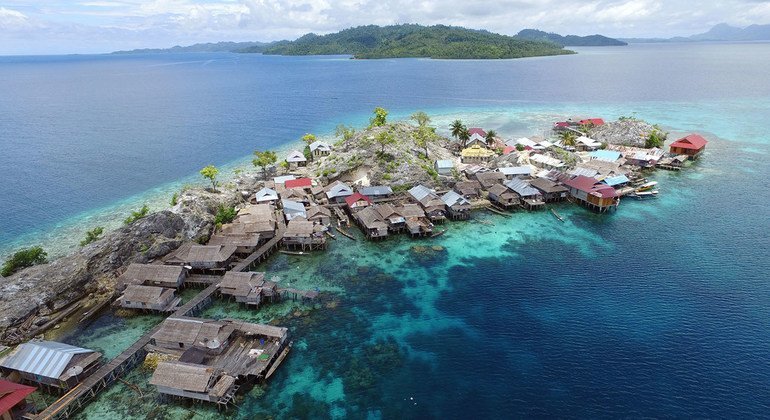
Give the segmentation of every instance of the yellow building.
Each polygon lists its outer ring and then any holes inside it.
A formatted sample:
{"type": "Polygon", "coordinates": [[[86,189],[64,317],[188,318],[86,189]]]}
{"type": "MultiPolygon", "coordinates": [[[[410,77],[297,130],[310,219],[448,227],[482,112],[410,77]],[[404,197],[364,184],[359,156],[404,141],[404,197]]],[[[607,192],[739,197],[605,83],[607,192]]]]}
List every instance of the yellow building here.
{"type": "Polygon", "coordinates": [[[462,162],[464,163],[479,162],[486,161],[492,157],[495,156],[495,152],[483,147],[478,144],[471,145],[472,146],[462,150],[461,153],[462,162]]]}

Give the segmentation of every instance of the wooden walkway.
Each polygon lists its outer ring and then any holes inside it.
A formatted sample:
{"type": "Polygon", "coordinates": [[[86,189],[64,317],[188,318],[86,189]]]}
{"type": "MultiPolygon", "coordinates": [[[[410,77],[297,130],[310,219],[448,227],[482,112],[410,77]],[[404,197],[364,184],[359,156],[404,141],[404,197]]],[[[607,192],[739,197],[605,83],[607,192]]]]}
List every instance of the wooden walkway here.
{"type": "MultiPolygon", "coordinates": [[[[143,361],[146,354],[145,346],[149,344],[153,335],[160,329],[161,323],[140,338],[131,346],[115,358],[98,369],[90,376],[77,385],[35,417],[39,419],[62,419],[69,418],[79,411],[83,406],[125,373],[143,361]]],[[[184,316],[196,316],[201,312],[212,302],[214,293],[218,290],[220,276],[210,276],[200,275],[191,277],[191,283],[208,284],[208,286],[189,301],[175,311],[171,316],[175,317],[184,316]]],[[[233,267],[233,271],[246,271],[265,259],[277,249],[282,239],[286,229],[286,224],[280,223],[275,236],[245,259],[233,267]]]]}

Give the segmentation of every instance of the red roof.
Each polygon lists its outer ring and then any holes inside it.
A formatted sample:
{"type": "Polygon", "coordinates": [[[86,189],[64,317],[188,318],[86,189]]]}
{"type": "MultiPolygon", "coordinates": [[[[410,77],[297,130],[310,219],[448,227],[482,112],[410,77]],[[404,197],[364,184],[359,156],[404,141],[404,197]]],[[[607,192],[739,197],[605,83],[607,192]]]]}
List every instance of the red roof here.
{"type": "Polygon", "coordinates": [[[36,388],[30,386],[22,385],[0,379],[0,415],[9,411],[16,405],[23,400],[30,394],[36,390],[36,388]]]}
{"type": "Polygon", "coordinates": [[[468,129],[468,135],[470,136],[474,134],[474,133],[478,134],[482,137],[486,137],[487,134],[486,131],[481,128],[473,127],[475,128],[472,128],[468,129]]]}
{"type": "Polygon", "coordinates": [[[557,127],[570,127],[571,125],[570,123],[565,121],[560,121],[562,122],[558,122],[554,123],[554,126],[557,127]]]}
{"type": "Polygon", "coordinates": [[[297,178],[299,179],[289,180],[285,181],[285,184],[284,184],[287,189],[294,188],[302,188],[311,187],[312,185],[312,180],[309,178],[297,178]]]}
{"type": "Polygon", "coordinates": [[[590,118],[588,119],[584,119],[579,121],[579,124],[582,125],[592,124],[597,126],[602,125],[604,124],[604,120],[600,118],[590,118]]]}
{"type": "Polygon", "coordinates": [[[352,195],[345,198],[346,203],[350,207],[355,203],[359,201],[363,200],[369,203],[369,204],[373,204],[370,198],[358,192],[357,192],[352,195]]]}
{"type": "Polygon", "coordinates": [[[566,178],[562,179],[562,183],[570,187],[589,193],[597,193],[605,198],[610,197],[614,197],[617,195],[615,189],[605,184],[600,184],[598,180],[594,178],[581,175],[579,175],[572,178],[566,178]]]}
{"type": "Polygon", "coordinates": [[[687,149],[698,150],[704,148],[708,142],[703,137],[697,134],[691,134],[687,136],[679,139],[670,145],[670,147],[674,147],[687,149]]]}
{"type": "Polygon", "coordinates": [[[517,149],[513,146],[506,146],[503,150],[503,154],[506,155],[511,153],[517,149]]]}

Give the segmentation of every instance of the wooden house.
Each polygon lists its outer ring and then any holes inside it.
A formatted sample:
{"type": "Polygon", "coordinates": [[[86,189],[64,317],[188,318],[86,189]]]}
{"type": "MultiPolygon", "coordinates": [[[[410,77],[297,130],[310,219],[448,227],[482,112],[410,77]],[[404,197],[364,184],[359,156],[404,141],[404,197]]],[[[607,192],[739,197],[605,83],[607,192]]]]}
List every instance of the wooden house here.
{"type": "Polygon", "coordinates": [[[279,198],[277,191],[273,189],[265,187],[256,192],[251,198],[250,201],[253,204],[270,204],[274,205],[278,202],[279,198]]]}
{"type": "Polygon", "coordinates": [[[352,195],[345,197],[345,202],[351,214],[356,212],[364,208],[368,207],[372,205],[372,200],[368,197],[364,195],[359,192],[357,192],[352,195]]]}
{"type": "Polygon", "coordinates": [[[529,210],[533,210],[543,208],[545,204],[539,190],[531,186],[529,182],[525,180],[514,178],[514,179],[507,181],[504,185],[517,194],[522,205],[529,210]]]}
{"type": "Polygon", "coordinates": [[[577,151],[593,151],[598,149],[603,145],[599,142],[586,136],[579,136],[575,141],[575,147],[577,151]]]}
{"type": "Polygon", "coordinates": [[[324,249],[326,245],[325,227],[318,223],[300,219],[294,219],[289,222],[283,237],[282,241],[285,246],[290,249],[310,250],[319,249],[324,249]]]}
{"type": "Polygon", "coordinates": [[[12,375],[20,381],[37,384],[58,392],[69,390],[91,374],[98,368],[102,354],[95,351],[57,342],[33,340],[19,345],[10,353],[0,359],[0,370],[6,377],[12,375]]]}
{"type": "Polygon", "coordinates": [[[289,169],[293,170],[299,167],[303,167],[307,165],[307,160],[303,153],[297,150],[292,150],[287,156],[285,160],[287,162],[289,169]]]}
{"type": "Polygon", "coordinates": [[[488,190],[493,186],[497,184],[501,184],[505,180],[505,176],[502,172],[493,171],[491,172],[479,172],[475,174],[476,179],[480,184],[483,189],[488,190]]]}
{"type": "Polygon", "coordinates": [[[486,148],[486,147],[478,144],[474,144],[471,146],[466,148],[461,151],[461,159],[462,163],[486,162],[495,155],[495,152],[486,148]]]}
{"type": "Polygon", "coordinates": [[[156,386],[157,393],[213,403],[218,403],[235,393],[236,378],[208,366],[176,361],[164,361],[159,363],[148,384],[156,386]]]}
{"type": "Polygon", "coordinates": [[[25,416],[33,407],[27,403],[26,398],[37,389],[34,387],[20,384],[0,379],[0,419],[5,420],[11,420],[25,418],[25,416]]]}
{"type": "Polygon", "coordinates": [[[352,214],[354,218],[364,232],[367,238],[373,240],[386,238],[388,234],[388,225],[378,212],[372,207],[368,206],[352,214]]]}
{"type": "Polygon", "coordinates": [[[262,242],[261,235],[255,232],[250,233],[217,233],[211,236],[207,245],[235,246],[237,254],[245,255],[253,253],[262,242]]]}
{"type": "Polygon", "coordinates": [[[570,195],[583,205],[593,210],[600,212],[605,212],[609,209],[618,207],[619,199],[615,189],[605,184],[601,184],[597,179],[580,175],[572,177],[567,175],[562,175],[559,180],[569,189],[570,195]]]}
{"type": "Polygon", "coordinates": [[[470,218],[471,204],[465,197],[454,191],[449,191],[442,196],[441,195],[441,200],[445,203],[449,217],[456,220],[465,220],[470,218]]]}
{"type": "Polygon", "coordinates": [[[261,240],[268,240],[274,237],[277,229],[277,221],[275,207],[269,204],[259,204],[247,206],[239,210],[238,215],[234,223],[223,226],[222,232],[225,234],[243,234],[258,233],[261,240]]]}
{"type": "Polygon", "coordinates": [[[159,312],[174,312],[181,302],[181,298],[177,297],[175,293],[175,289],[153,286],[135,285],[128,285],[123,293],[118,300],[119,305],[123,308],[145,310],[159,312]]]}
{"type": "Polygon", "coordinates": [[[520,203],[519,196],[514,192],[502,184],[496,184],[488,189],[488,200],[494,205],[506,209],[510,209],[519,205],[520,203]]]}
{"type": "Polygon", "coordinates": [[[468,199],[474,199],[480,197],[481,189],[481,185],[478,181],[474,180],[470,180],[466,181],[457,182],[452,189],[457,192],[464,197],[468,199]]]}
{"type": "Polygon", "coordinates": [[[452,171],[454,168],[454,162],[450,159],[446,159],[442,160],[436,160],[434,164],[434,168],[439,175],[452,175],[452,171]]]}
{"type": "Polygon", "coordinates": [[[697,134],[691,134],[687,136],[679,139],[669,145],[671,155],[672,154],[677,155],[686,155],[691,159],[695,159],[701,155],[705,149],[708,142],[705,138],[697,134]]]}
{"type": "Polygon", "coordinates": [[[442,221],[445,219],[445,204],[438,195],[436,195],[435,191],[423,185],[417,185],[409,190],[408,192],[412,199],[420,205],[429,219],[433,222],[442,221]]]}
{"type": "Polygon", "coordinates": [[[417,204],[410,204],[399,205],[396,209],[397,213],[401,215],[404,219],[405,226],[411,236],[426,236],[432,234],[433,225],[421,207],[417,204]]]}
{"type": "Polygon", "coordinates": [[[388,203],[373,204],[373,208],[379,213],[381,219],[387,223],[388,229],[391,232],[399,232],[405,228],[405,218],[397,210],[394,206],[388,203]]]}
{"type": "Polygon", "coordinates": [[[265,281],[265,273],[261,272],[239,272],[229,271],[223,277],[220,283],[219,291],[221,295],[234,298],[236,302],[258,307],[266,300],[271,301],[278,296],[277,285],[273,282],[265,281]]]}
{"type": "Polygon", "coordinates": [[[147,264],[131,263],[124,273],[117,279],[116,288],[120,291],[128,285],[140,285],[155,286],[169,288],[180,288],[183,284],[187,276],[186,270],[180,266],[173,266],[153,264],[147,264]]]}
{"type": "Polygon", "coordinates": [[[203,270],[224,271],[228,269],[235,258],[237,247],[230,245],[202,245],[191,243],[185,243],[167,257],[165,261],[168,264],[181,265],[188,266],[195,270],[203,270]]]}
{"type": "Polygon", "coordinates": [[[506,179],[509,179],[528,177],[531,175],[531,166],[516,166],[514,167],[501,167],[496,170],[502,173],[506,179]]]}
{"type": "Polygon", "coordinates": [[[312,143],[309,146],[311,153],[314,159],[320,157],[329,155],[332,151],[332,147],[328,143],[321,141],[317,140],[312,143]]]}
{"type": "Polygon", "coordinates": [[[336,181],[333,183],[328,185],[325,190],[326,196],[330,204],[331,203],[335,203],[340,204],[344,203],[346,197],[353,195],[354,193],[352,188],[346,184],[340,181],[336,181]]]}
{"type": "Polygon", "coordinates": [[[209,355],[221,354],[226,348],[235,329],[232,325],[224,322],[190,317],[169,317],[161,323],[160,329],[151,336],[151,343],[160,348],[182,352],[195,346],[209,355]]]}
{"type": "Polygon", "coordinates": [[[546,178],[535,178],[530,181],[530,185],[540,191],[545,202],[556,202],[565,200],[568,196],[569,192],[567,188],[557,183],[546,178]]]}
{"type": "Polygon", "coordinates": [[[689,160],[689,156],[685,155],[677,155],[677,156],[661,158],[657,163],[656,166],[663,169],[676,171],[681,170],[684,166],[686,161],[689,160]]]}
{"type": "Polygon", "coordinates": [[[363,187],[358,191],[365,196],[370,198],[374,202],[385,199],[390,198],[393,194],[393,189],[389,186],[371,186],[367,187],[363,187]]]}
{"type": "Polygon", "coordinates": [[[288,222],[296,218],[301,218],[307,220],[307,216],[305,207],[303,203],[302,203],[287,199],[282,199],[281,202],[284,214],[287,222],[288,222]]]}
{"type": "Polygon", "coordinates": [[[331,211],[327,207],[316,205],[312,205],[306,209],[306,217],[308,221],[313,222],[327,226],[331,225],[331,211]]]}

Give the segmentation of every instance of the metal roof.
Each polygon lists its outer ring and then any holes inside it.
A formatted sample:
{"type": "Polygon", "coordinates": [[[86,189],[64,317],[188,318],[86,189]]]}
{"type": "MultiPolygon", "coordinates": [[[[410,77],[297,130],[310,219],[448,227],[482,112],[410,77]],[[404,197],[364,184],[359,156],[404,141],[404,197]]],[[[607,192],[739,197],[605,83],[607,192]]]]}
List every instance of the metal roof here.
{"type": "Polygon", "coordinates": [[[595,159],[611,162],[615,162],[620,158],[621,154],[619,151],[605,150],[597,150],[590,153],[591,157],[595,159]]]}
{"type": "Polygon", "coordinates": [[[540,191],[533,187],[526,181],[516,178],[504,183],[504,185],[518,194],[523,197],[534,196],[539,195],[540,191]]]}
{"type": "Polygon", "coordinates": [[[286,175],[282,176],[274,177],[274,180],[275,184],[283,184],[286,182],[284,181],[296,179],[297,178],[293,175],[286,175]]]}
{"type": "Polygon", "coordinates": [[[577,167],[567,172],[571,175],[590,177],[595,177],[598,173],[599,172],[594,169],[581,167],[577,167]]]}
{"type": "Polygon", "coordinates": [[[469,205],[470,203],[469,201],[455,191],[449,191],[441,197],[441,200],[447,205],[451,207],[456,204],[465,205],[469,205]]]}
{"type": "Polygon", "coordinates": [[[15,370],[48,378],[58,378],[62,375],[73,356],[77,354],[92,353],[95,351],[60,343],[49,341],[32,341],[19,345],[15,352],[0,361],[0,366],[6,368],[15,370]]]}
{"type": "Polygon", "coordinates": [[[371,186],[365,187],[360,189],[361,194],[368,196],[376,196],[389,195],[393,193],[392,188],[388,186],[371,186]]]}
{"type": "Polygon", "coordinates": [[[337,182],[329,188],[329,190],[326,194],[328,198],[344,197],[349,196],[353,194],[352,188],[345,184],[341,182],[337,182]]]}
{"type": "Polygon", "coordinates": [[[276,191],[272,189],[265,187],[258,191],[255,195],[257,202],[264,201],[270,201],[278,199],[278,195],[276,191]]]}
{"type": "Polygon", "coordinates": [[[281,202],[285,213],[289,214],[290,213],[296,214],[298,213],[305,214],[305,208],[303,204],[292,200],[283,199],[281,202]]]}
{"type": "Polygon", "coordinates": [[[613,186],[630,182],[630,181],[626,175],[616,175],[618,176],[607,177],[603,180],[607,185],[612,186],[613,186]]]}
{"type": "Polygon", "coordinates": [[[498,168],[498,171],[502,173],[507,176],[526,175],[531,175],[531,168],[528,166],[517,166],[515,167],[504,167],[498,168]]]}
{"type": "Polygon", "coordinates": [[[433,190],[423,185],[417,185],[409,190],[408,193],[418,201],[422,201],[426,197],[435,193],[433,190]]]}
{"type": "Polygon", "coordinates": [[[443,169],[448,168],[450,169],[454,167],[454,163],[452,160],[446,159],[442,159],[444,160],[436,160],[435,164],[437,168],[443,169]]]}
{"type": "Polygon", "coordinates": [[[291,163],[298,162],[304,162],[307,160],[302,152],[301,152],[297,150],[292,150],[287,156],[286,161],[291,163]]]}
{"type": "Polygon", "coordinates": [[[317,150],[315,149],[320,149],[323,151],[331,151],[331,147],[329,144],[322,141],[315,141],[309,145],[311,152],[317,150]]]}

